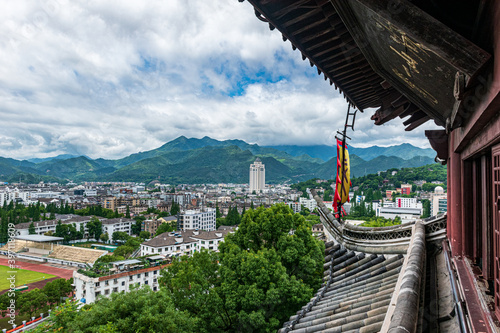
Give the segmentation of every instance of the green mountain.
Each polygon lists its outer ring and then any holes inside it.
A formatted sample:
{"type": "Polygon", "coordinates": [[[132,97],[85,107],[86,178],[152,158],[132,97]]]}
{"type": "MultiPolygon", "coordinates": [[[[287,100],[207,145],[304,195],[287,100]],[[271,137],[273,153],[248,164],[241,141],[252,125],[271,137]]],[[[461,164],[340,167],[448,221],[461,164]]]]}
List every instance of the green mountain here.
{"type": "MultiPolygon", "coordinates": [[[[365,160],[371,160],[379,156],[395,156],[405,160],[408,160],[414,157],[423,156],[434,158],[436,155],[435,151],[429,148],[423,149],[404,142],[403,144],[393,146],[385,147],[374,146],[365,148],[357,148],[349,145],[350,154],[356,155],[365,160]]],[[[318,158],[327,161],[336,156],[336,146],[319,145],[307,146],[285,145],[278,146],[267,146],[271,148],[285,152],[293,156],[307,155],[313,158],[318,158]]]]}
{"type": "MultiPolygon", "coordinates": [[[[157,179],[169,183],[209,183],[226,182],[245,183],[249,181],[249,166],[257,158],[248,150],[242,150],[236,146],[226,147],[206,147],[184,151],[172,152],[139,161],[124,167],[104,177],[107,181],[151,181],[157,179]]],[[[266,179],[270,182],[280,182],[294,176],[294,170],[272,157],[260,157],[266,166],[266,179]]]]}
{"type": "MultiPolygon", "coordinates": [[[[131,155],[117,160],[93,159],[83,156],[64,159],[52,159],[38,163],[4,158],[0,158],[0,180],[15,181],[21,178],[30,179],[53,180],[69,179],[77,181],[126,181],[149,182],[153,180],[169,183],[215,183],[222,182],[247,183],[249,179],[249,165],[259,156],[266,166],[266,182],[271,183],[287,181],[296,182],[317,177],[327,179],[334,178],[336,171],[336,160],[335,156],[324,162],[321,158],[313,157],[296,149],[297,156],[271,147],[262,147],[239,140],[218,141],[207,137],[200,139],[187,138],[182,136],[156,149],[131,155]]],[[[350,147],[351,174],[358,177],[367,174],[394,168],[421,166],[432,162],[432,158],[421,156],[405,159],[400,157],[379,155],[371,159],[365,159],[355,154],[357,148],[350,147]]],[[[422,149],[410,146],[401,145],[392,147],[374,147],[377,152],[395,152],[405,147],[409,150],[413,147],[417,151],[422,149]]],[[[362,148],[361,152],[366,156],[375,156],[373,152],[369,153],[369,148],[362,148]]]]}

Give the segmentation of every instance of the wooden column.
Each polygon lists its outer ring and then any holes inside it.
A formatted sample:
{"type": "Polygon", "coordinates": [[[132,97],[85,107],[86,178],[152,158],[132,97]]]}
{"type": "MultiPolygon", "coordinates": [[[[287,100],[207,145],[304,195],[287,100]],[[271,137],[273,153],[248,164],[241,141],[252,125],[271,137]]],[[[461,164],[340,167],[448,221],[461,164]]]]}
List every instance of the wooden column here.
{"type": "Polygon", "coordinates": [[[460,206],[461,208],[462,224],[462,253],[472,259],[473,256],[473,241],[474,223],[472,211],[473,211],[473,207],[472,166],[472,162],[461,160],[461,200],[462,204],[460,206]]]}
{"type": "Polygon", "coordinates": [[[492,191],[491,184],[491,160],[489,156],[481,156],[481,196],[482,200],[481,201],[482,245],[482,271],[484,278],[490,280],[494,278],[493,269],[493,261],[492,252],[493,248],[492,239],[492,224],[491,205],[492,199],[491,195],[492,191]]]}
{"type": "Polygon", "coordinates": [[[461,173],[462,163],[460,154],[453,152],[452,148],[454,144],[454,135],[450,136],[448,171],[448,227],[452,230],[449,230],[448,235],[450,242],[452,253],[455,256],[463,256],[462,214],[462,171],[461,173]]]}

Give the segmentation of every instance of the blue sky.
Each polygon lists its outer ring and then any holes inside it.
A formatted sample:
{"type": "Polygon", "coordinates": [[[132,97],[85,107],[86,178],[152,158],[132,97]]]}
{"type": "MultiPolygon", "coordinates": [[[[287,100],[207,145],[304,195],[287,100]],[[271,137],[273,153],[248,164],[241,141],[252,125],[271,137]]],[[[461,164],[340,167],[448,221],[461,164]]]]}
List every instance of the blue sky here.
{"type": "MultiPolygon", "coordinates": [[[[16,158],[46,157],[65,153],[86,155],[92,157],[118,158],[137,152],[155,148],[181,135],[200,138],[207,136],[217,139],[239,139],[263,145],[292,144],[302,145],[332,144],[336,131],[342,128],[347,105],[337,92],[301,58],[300,52],[292,50],[291,43],[282,41],[279,31],[270,31],[267,25],[256,18],[250,3],[233,0],[209,1],[179,0],[138,2],[134,1],[87,1],[80,3],[64,0],[38,2],[20,0],[6,4],[0,14],[0,57],[0,156],[16,158]]],[[[356,132],[351,133],[353,146],[390,145],[408,142],[421,147],[428,147],[422,130],[434,127],[429,123],[410,133],[404,132],[401,119],[380,127],[374,126],[370,118],[374,110],[369,110],[357,117],[356,132]]]]}

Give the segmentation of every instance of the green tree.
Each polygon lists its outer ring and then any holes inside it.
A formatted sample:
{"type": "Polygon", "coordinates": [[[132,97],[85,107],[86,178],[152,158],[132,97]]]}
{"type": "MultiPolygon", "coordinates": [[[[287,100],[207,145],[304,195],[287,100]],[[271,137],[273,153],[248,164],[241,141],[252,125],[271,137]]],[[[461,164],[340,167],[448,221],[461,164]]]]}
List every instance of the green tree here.
{"type": "Polygon", "coordinates": [[[172,202],[171,210],[170,211],[170,215],[174,216],[178,214],[180,211],[180,207],[178,203],[174,202],[172,202]]]}
{"type": "Polygon", "coordinates": [[[301,205],[301,208],[300,215],[305,216],[307,216],[311,214],[310,210],[306,207],[303,205],[301,205]]]}
{"type": "Polygon", "coordinates": [[[125,217],[127,218],[131,218],[130,214],[130,210],[128,204],[126,207],[126,212],[125,217]]]}
{"type": "Polygon", "coordinates": [[[103,232],[102,226],[102,222],[95,216],[94,215],[88,223],[87,222],[88,235],[89,239],[91,237],[97,240],[98,240],[100,236],[103,232]]]}
{"type": "Polygon", "coordinates": [[[42,289],[43,293],[47,296],[48,302],[52,304],[60,304],[63,297],[66,297],[69,293],[73,291],[72,283],[72,279],[68,280],[60,278],[62,279],[57,279],[47,283],[42,289]]]}
{"type": "Polygon", "coordinates": [[[36,234],[35,227],[33,222],[31,222],[29,226],[29,230],[28,230],[30,235],[36,234]]]}
{"type": "Polygon", "coordinates": [[[155,236],[157,236],[165,232],[169,232],[174,231],[174,228],[171,223],[162,223],[158,228],[155,234],[155,236]]]}
{"type": "Polygon", "coordinates": [[[222,213],[221,213],[218,205],[218,201],[216,201],[216,218],[218,218],[222,217],[222,213]]]}
{"type": "Polygon", "coordinates": [[[36,288],[28,292],[22,293],[19,297],[19,301],[15,304],[19,306],[19,312],[21,315],[25,314],[30,316],[28,317],[33,317],[37,310],[39,310],[47,306],[48,298],[46,294],[39,289],[36,288]]]}
{"type": "Polygon", "coordinates": [[[142,222],[147,219],[142,215],[137,215],[139,216],[134,217],[134,219],[136,222],[131,227],[131,233],[135,235],[137,235],[140,233],[142,226],[142,222]]]}
{"type": "Polygon", "coordinates": [[[425,218],[430,217],[431,212],[430,201],[431,200],[425,199],[423,200],[422,201],[422,205],[423,209],[422,218],[425,218]]]}
{"type": "Polygon", "coordinates": [[[151,235],[150,236],[150,232],[146,231],[141,231],[139,235],[140,238],[145,239],[149,239],[151,235]]]}
{"type": "Polygon", "coordinates": [[[122,246],[117,247],[113,253],[114,255],[119,256],[127,257],[135,251],[135,248],[131,246],[124,245],[120,245],[122,246]]]}
{"type": "Polygon", "coordinates": [[[123,242],[127,241],[130,237],[126,232],[116,231],[114,233],[113,231],[112,238],[113,242],[123,241],[123,242]]]}
{"type": "Polygon", "coordinates": [[[100,240],[105,243],[109,240],[109,235],[107,233],[103,233],[102,235],[101,233],[100,240]]]}

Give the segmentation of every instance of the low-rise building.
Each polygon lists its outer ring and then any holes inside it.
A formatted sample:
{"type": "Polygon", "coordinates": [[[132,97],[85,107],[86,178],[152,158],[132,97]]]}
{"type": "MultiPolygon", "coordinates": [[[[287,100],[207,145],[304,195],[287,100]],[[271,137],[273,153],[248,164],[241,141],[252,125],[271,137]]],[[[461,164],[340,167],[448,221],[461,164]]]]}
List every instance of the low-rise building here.
{"type": "Polygon", "coordinates": [[[377,216],[383,217],[389,219],[393,219],[398,215],[403,223],[413,221],[419,219],[422,214],[422,208],[411,208],[389,207],[382,207],[378,206],[376,213],[376,217],[377,216]]]}
{"type": "Polygon", "coordinates": [[[146,231],[150,233],[150,235],[154,236],[155,235],[157,231],[159,226],[164,223],[168,223],[173,224],[175,229],[175,227],[177,223],[177,217],[173,216],[169,216],[167,217],[162,217],[157,219],[155,218],[146,220],[142,222],[141,227],[141,231],[146,231]]]}
{"type": "Polygon", "coordinates": [[[148,266],[142,260],[132,259],[110,263],[112,267],[109,271],[108,275],[97,277],[91,277],[83,272],[73,272],[73,278],[75,289],[75,297],[82,302],[88,304],[92,303],[100,297],[106,297],[113,293],[120,292],[128,292],[132,286],[149,286],[154,292],[159,289],[158,279],[162,269],[168,266],[163,257],[152,257],[145,259],[151,262],[148,266]]]}
{"type": "Polygon", "coordinates": [[[168,257],[187,255],[191,255],[197,251],[204,249],[218,251],[218,246],[224,239],[227,234],[233,232],[233,227],[228,227],[212,231],[205,231],[193,230],[166,232],[161,234],[148,241],[141,244],[141,256],[156,254],[168,257]]]}

